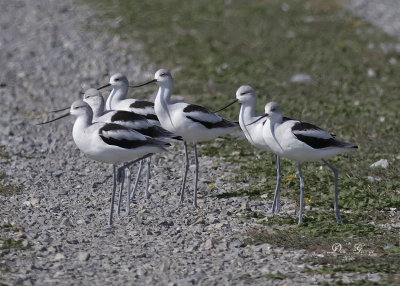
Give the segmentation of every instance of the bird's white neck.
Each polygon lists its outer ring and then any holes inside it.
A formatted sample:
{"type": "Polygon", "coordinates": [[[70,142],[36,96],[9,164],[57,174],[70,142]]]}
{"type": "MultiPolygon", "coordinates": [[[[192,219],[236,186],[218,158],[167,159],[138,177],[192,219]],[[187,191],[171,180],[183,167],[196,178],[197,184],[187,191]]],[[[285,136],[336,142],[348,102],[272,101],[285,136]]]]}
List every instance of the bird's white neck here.
{"type": "Polygon", "coordinates": [[[77,146],[81,149],[80,145],[81,146],[87,143],[86,129],[92,124],[93,116],[91,109],[87,111],[87,113],[79,115],[76,119],[76,120],[73,127],[73,138],[77,146]]]}
{"type": "Polygon", "coordinates": [[[94,103],[96,104],[91,104],[90,107],[92,108],[93,114],[93,120],[94,120],[100,117],[104,114],[105,108],[105,106],[104,99],[101,99],[101,101],[94,103]]]}
{"type": "Polygon", "coordinates": [[[158,90],[154,105],[155,111],[157,116],[160,120],[162,127],[170,131],[173,130],[174,126],[169,110],[168,106],[171,104],[171,97],[173,90],[173,84],[170,84],[170,85],[166,87],[164,86],[160,86],[158,90]]]}
{"type": "Polygon", "coordinates": [[[279,141],[277,139],[275,132],[276,128],[282,123],[282,120],[278,121],[277,122],[276,118],[269,118],[271,119],[267,120],[263,128],[267,128],[267,130],[264,129],[264,133],[266,131],[270,134],[270,138],[273,140],[269,140],[267,141],[264,136],[264,140],[269,144],[269,146],[274,152],[278,154],[282,154],[283,150],[282,146],[281,146],[279,141]]]}
{"type": "Polygon", "coordinates": [[[125,86],[126,85],[122,86],[114,87],[109,96],[107,99],[106,105],[106,109],[109,110],[113,110],[113,105],[117,104],[116,103],[121,101],[125,99],[128,91],[128,87],[127,85],[125,86]]]}
{"type": "Polygon", "coordinates": [[[254,143],[250,130],[254,128],[255,124],[258,124],[258,122],[253,125],[248,125],[250,124],[256,120],[255,111],[256,101],[252,102],[247,102],[242,104],[240,109],[239,118],[239,122],[240,126],[246,137],[251,143],[254,143]]]}
{"type": "Polygon", "coordinates": [[[255,116],[255,111],[256,101],[252,101],[254,102],[247,102],[242,104],[241,107],[239,117],[240,117],[240,121],[244,121],[245,124],[248,124],[254,121],[256,114],[255,116]]]}
{"type": "Polygon", "coordinates": [[[160,86],[157,93],[157,97],[161,98],[159,99],[167,103],[170,103],[171,101],[171,97],[173,90],[173,83],[172,83],[167,86],[160,86]]]}

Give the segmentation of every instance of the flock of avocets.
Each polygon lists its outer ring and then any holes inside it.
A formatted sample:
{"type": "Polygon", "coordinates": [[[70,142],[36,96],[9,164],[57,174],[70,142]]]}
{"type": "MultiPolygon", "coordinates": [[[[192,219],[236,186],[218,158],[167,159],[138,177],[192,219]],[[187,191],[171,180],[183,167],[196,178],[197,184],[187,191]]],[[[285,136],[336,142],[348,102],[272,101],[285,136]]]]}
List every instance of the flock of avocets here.
{"type": "Polygon", "coordinates": [[[302,162],[321,160],[333,171],[335,188],[334,199],[334,212],[338,223],[342,222],[338,204],[338,172],[325,158],[356,149],[356,145],[337,140],[333,135],[314,125],[284,117],[278,103],[270,102],[265,105],[265,114],[255,115],[255,110],[257,98],[254,89],[249,86],[241,86],[237,91],[235,100],[223,108],[214,112],[209,111],[203,107],[181,101],[171,101],[175,81],[167,69],[161,69],[156,72],[153,80],[136,86],[130,86],[126,77],[120,73],[111,76],[109,83],[96,89],[90,88],[84,93],[83,100],[76,100],[70,107],[53,112],[70,109],[68,113],[49,121],[39,124],[46,124],[70,115],[77,117],[73,127],[73,138],[79,149],[91,159],[113,165],[113,184],[109,222],[112,226],[114,213],[114,198],[118,182],[120,187],[117,215],[129,215],[130,203],[135,196],[143,162],[148,164],[145,195],[148,199],[150,171],[150,156],[156,153],[167,151],[170,142],[178,140],[183,141],[185,156],[184,174],[180,191],[180,205],[184,199],[184,192],[189,164],[187,143],[192,142],[194,146],[195,168],[193,205],[197,208],[197,189],[199,167],[196,142],[207,141],[230,133],[239,125],[250,143],[256,147],[274,153],[276,157],[277,179],[274,199],[271,212],[276,215],[280,210],[280,183],[281,179],[280,156],[297,162],[300,181],[300,206],[298,224],[301,225],[304,206],[304,184],[301,167],[302,162]],[[135,88],[156,82],[159,87],[154,103],[147,101],[126,98],[130,87],[135,88]],[[241,104],[239,123],[225,119],[215,114],[237,102],[241,104]],[[141,161],[136,183],[131,194],[129,165],[141,161]],[[121,214],[121,204],[125,178],[127,178],[127,195],[125,212],[121,214]],[[99,90],[111,86],[112,90],[105,103],[99,90]],[[117,169],[118,164],[123,165],[117,169]]]}

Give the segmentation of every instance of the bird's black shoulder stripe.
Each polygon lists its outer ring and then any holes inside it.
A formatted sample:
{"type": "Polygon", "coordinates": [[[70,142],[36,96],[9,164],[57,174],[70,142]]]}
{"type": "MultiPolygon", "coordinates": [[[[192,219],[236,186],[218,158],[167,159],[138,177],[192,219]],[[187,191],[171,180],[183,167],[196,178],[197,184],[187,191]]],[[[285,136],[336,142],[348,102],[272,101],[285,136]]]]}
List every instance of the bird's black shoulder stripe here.
{"type": "Polygon", "coordinates": [[[185,116],[189,119],[193,121],[201,124],[207,128],[208,129],[221,128],[225,128],[234,127],[238,125],[235,123],[224,119],[218,122],[213,123],[213,122],[202,121],[197,119],[190,116],[185,116]]]}
{"type": "Polygon", "coordinates": [[[322,129],[312,124],[304,122],[296,122],[292,127],[292,131],[298,131],[315,130],[322,130],[322,129]]]}
{"type": "Polygon", "coordinates": [[[145,128],[136,130],[144,135],[155,138],[157,137],[161,137],[162,135],[157,127],[159,126],[151,126],[151,127],[144,129],[145,128]]]}
{"type": "Polygon", "coordinates": [[[294,119],[292,119],[287,117],[283,117],[282,119],[282,123],[283,122],[289,121],[294,119]]]}
{"type": "Polygon", "coordinates": [[[138,148],[142,146],[149,145],[147,141],[145,140],[135,140],[119,139],[106,137],[102,135],[100,135],[100,136],[105,143],[109,145],[112,145],[120,147],[126,149],[131,149],[138,148]]]}
{"type": "Polygon", "coordinates": [[[126,127],[118,124],[112,123],[108,123],[103,126],[103,127],[99,129],[99,132],[100,136],[103,132],[103,131],[107,132],[108,131],[127,130],[129,130],[130,129],[126,127]]]}
{"type": "Polygon", "coordinates": [[[114,122],[118,121],[129,122],[144,120],[146,120],[146,117],[142,115],[133,112],[125,111],[118,111],[111,117],[111,121],[114,122]]]}
{"type": "Polygon", "coordinates": [[[209,111],[205,108],[201,106],[192,104],[190,104],[186,106],[183,110],[183,112],[187,113],[194,112],[201,112],[209,114],[211,112],[209,111]]]}
{"type": "Polygon", "coordinates": [[[147,118],[145,119],[159,121],[158,117],[156,116],[158,115],[152,114],[145,114],[147,115],[143,115],[147,118]]]}
{"type": "MultiPolygon", "coordinates": [[[[124,130],[130,130],[132,129],[117,124],[109,123],[111,124],[106,124],[106,125],[99,129],[99,135],[100,137],[106,144],[111,145],[117,146],[126,149],[131,149],[138,148],[144,146],[162,146],[166,147],[171,145],[170,144],[165,142],[160,141],[152,138],[147,137],[146,140],[132,139],[134,140],[124,139],[119,139],[102,135],[102,132],[124,130]]],[[[141,133],[145,136],[147,134],[141,133]]]]}
{"type": "Polygon", "coordinates": [[[129,128],[117,124],[111,123],[108,124],[104,125],[103,127],[99,129],[99,135],[100,137],[106,144],[111,145],[117,146],[126,149],[132,149],[140,147],[146,145],[146,140],[138,140],[118,139],[102,135],[103,132],[113,131],[124,130],[129,130],[129,128]]]}
{"type": "Polygon", "coordinates": [[[329,139],[321,138],[317,137],[307,136],[300,134],[293,133],[296,137],[299,140],[303,142],[311,147],[315,149],[320,149],[332,147],[349,147],[347,143],[341,142],[333,138],[327,138],[329,139]]]}
{"type": "Polygon", "coordinates": [[[154,104],[153,102],[138,100],[137,100],[129,106],[131,107],[129,108],[136,108],[143,109],[145,108],[150,107],[154,108],[154,104]]]}

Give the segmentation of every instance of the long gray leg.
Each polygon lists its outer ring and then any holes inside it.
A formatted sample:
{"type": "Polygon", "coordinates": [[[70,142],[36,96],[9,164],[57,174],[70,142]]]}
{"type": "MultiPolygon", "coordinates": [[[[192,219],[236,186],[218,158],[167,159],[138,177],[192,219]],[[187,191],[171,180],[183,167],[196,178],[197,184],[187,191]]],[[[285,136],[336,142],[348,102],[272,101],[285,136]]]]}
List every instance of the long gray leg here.
{"type": "Polygon", "coordinates": [[[302,216],[303,216],[304,202],[304,182],[301,169],[301,163],[298,163],[298,169],[300,181],[300,201],[299,214],[299,218],[298,225],[301,225],[303,221],[302,216]]]}
{"type": "Polygon", "coordinates": [[[127,168],[129,167],[125,168],[125,178],[127,178],[127,189],[126,202],[126,206],[125,213],[121,215],[123,216],[125,216],[129,215],[130,211],[130,194],[131,180],[130,176],[131,174],[129,168],[127,168]]]}
{"type": "Polygon", "coordinates": [[[272,209],[272,213],[276,214],[279,213],[280,209],[280,193],[281,177],[282,177],[280,165],[280,157],[277,155],[275,155],[276,161],[277,175],[276,182],[276,186],[273,204],[272,209]]]}
{"type": "Polygon", "coordinates": [[[183,143],[184,143],[185,158],[184,173],[184,174],[181,187],[180,194],[180,199],[179,204],[181,205],[183,204],[184,196],[184,190],[186,182],[187,174],[189,167],[189,160],[187,148],[187,144],[185,140],[183,143]]]}
{"type": "Polygon", "coordinates": [[[150,198],[149,189],[149,182],[151,175],[150,171],[151,165],[151,157],[149,157],[145,160],[147,160],[147,169],[146,184],[145,195],[145,199],[149,199],[150,198]]]}
{"type": "Polygon", "coordinates": [[[123,190],[125,178],[125,169],[127,169],[123,166],[119,168],[117,172],[118,176],[118,178],[117,180],[120,184],[119,198],[118,201],[117,215],[120,216],[121,207],[122,197],[123,190]]]}
{"type": "Polygon", "coordinates": [[[116,178],[117,176],[116,171],[116,167],[117,166],[113,165],[113,186],[111,199],[111,203],[109,219],[109,225],[111,226],[113,224],[113,220],[114,204],[114,200],[116,188],[116,178]]]}
{"type": "Polygon", "coordinates": [[[194,147],[195,163],[195,173],[194,186],[194,190],[193,204],[197,209],[197,191],[199,167],[198,156],[197,149],[197,145],[198,144],[194,143],[194,147]]]}
{"type": "Polygon", "coordinates": [[[143,161],[145,160],[141,160],[140,163],[139,168],[135,182],[135,184],[133,190],[131,194],[131,200],[135,198],[136,196],[137,189],[141,174],[143,165],[143,161]]]}
{"type": "Polygon", "coordinates": [[[336,219],[338,223],[342,223],[342,219],[340,213],[340,211],[338,203],[338,172],[336,168],[335,168],[329,163],[324,159],[321,160],[333,171],[334,175],[335,192],[334,195],[334,210],[336,219]]]}

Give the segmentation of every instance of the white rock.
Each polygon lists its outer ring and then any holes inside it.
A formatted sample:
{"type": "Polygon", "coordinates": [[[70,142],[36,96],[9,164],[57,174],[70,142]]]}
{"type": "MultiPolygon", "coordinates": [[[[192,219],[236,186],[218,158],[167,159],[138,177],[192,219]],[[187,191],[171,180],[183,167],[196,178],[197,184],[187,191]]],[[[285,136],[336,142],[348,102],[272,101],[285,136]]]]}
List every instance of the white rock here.
{"type": "Polygon", "coordinates": [[[372,167],[378,167],[387,168],[389,164],[388,161],[389,160],[384,159],[380,159],[380,160],[376,162],[369,166],[372,167]]]}
{"type": "Polygon", "coordinates": [[[30,204],[33,206],[38,206],[40,202],[40,199],[36,197],[34,197],[30,200],[30,204]]]}
{"type": "Polygon", "coordinates": [[[378,283],[381,279],[381,278],[379,274],[368,274],[368,280],[372,282],[378,283]]]}
{"type": "Polygon", "coordinates": [[[54,256],[54,260],[58,260],[56,261],[60,260],[65,259],[65,255],[62,253],[58,253],[54,256]]]}
{"type": "Polygon", "coordinates": [[[291,77],[291,82],[296,83],[303,83],[310,82],[311,80],[311,76],[307,74],[303,73],[299,73],[294,75],[291,77]]]}
{"type": "Polygon", "coordinates": [[[212,238],[209,238],[204,244],[204,249],[210,249],[214,247],[214,242],[212,238]]]}
{"type": "Polygon", "coordinates": [[[379,177],[367,176],[367,177],[370,182],[380,181],[383,179],[379,177]]]}
{"type": "Polygon", "coordinates": [[[81,261],[87,261],[89,259],[90,255],[88,252],[79,252],[78,255],[78,260],[81,261]]]}
{"type": "Polygon", "coordinates": [[[271,270],[269,266],[267,265],[264,266],[259,269],[260,272],[266,274],[270,272],[271,270]]]}
{"type": "Polygon", "coordinates": [[[370,77],[375,77],[376,75],[376,73],[373,69],[369,68],[367,72],[369,78],[370,77]]]}

